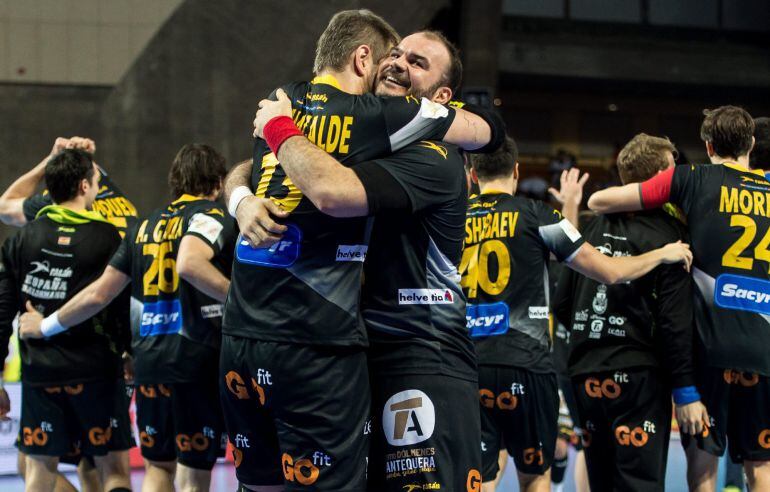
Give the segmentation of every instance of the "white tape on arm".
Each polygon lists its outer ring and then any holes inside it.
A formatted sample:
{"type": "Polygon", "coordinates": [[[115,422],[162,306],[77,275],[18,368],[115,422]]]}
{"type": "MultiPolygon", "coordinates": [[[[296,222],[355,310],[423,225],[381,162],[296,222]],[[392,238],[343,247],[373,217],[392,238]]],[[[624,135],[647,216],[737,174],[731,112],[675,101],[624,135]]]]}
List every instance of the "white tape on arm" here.
{"type": "Polygon", "coordinates": [[[58,317],[58,311],[57,311],[42,320],[40,329],[43,336],[48,337],[58,334],[67,330],[67,328],[60,324],[58,317]]]}
{"type": "Polygon", "coordinates": [[[236,213],[238,206],[242,200],[248,196],[253,195],[253,192],[246,186],[239,186],[232,191],[228,204],[228,211],[230,215],[234,218],[236,218],[236,213]]]}

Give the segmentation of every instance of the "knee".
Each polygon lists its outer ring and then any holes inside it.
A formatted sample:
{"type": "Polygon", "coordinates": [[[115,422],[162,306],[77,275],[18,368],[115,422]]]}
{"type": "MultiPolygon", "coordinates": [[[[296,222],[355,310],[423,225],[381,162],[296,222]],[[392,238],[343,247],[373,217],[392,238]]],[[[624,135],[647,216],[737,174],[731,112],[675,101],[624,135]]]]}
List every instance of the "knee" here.
{"type": "Polygon", "coordinates": [[[19,452],[17,456],[18,456],[17,461],[17,467],[18,473],[22,479],[24,479],[26,474],[26,458],[24,454],[20,452],[19,452]]]}
{"type": "Polygon", "coordinates": [[[157,461],[144,459],[145,470],[149,471],[153,468],[172,475],[176,472],[176,461],[157,461]]]}
{"type": "Polygon", "coordinates": [[[748,483],[751,490],[760,490],[760,487],[770,485],[770,461],[750,461],[744,461],[744,467],[748,483]]]}

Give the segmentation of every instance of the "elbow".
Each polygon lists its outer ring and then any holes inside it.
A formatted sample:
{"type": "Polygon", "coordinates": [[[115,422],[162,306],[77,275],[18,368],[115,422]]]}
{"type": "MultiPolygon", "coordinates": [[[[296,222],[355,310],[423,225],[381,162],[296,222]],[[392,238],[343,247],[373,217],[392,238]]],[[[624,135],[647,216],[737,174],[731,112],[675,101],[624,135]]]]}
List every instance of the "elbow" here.
{"type": "Polygon", "coordinates": [[[602,203],[600,192],[596,192],[589,197],[587,204],[588,208],[593,211],[597,213],[604,213],[606,204],[602,203]]]}
{"type": "Polygon", "coordinates": [[[308,196],[319,211],[327,215],[334,217],[345,217],[345,205],[340,194],[334,192],[331,190],[328,189],[324,190],[317,190],[311,195],[308,196]]]}
{"type": "Polygon", "coordinates": [[[113,298],[109,296],[101,289],[94,289],[90,294],[90,300],[89,304],[96,306],[105,306],[111,302],[113,298]]]}
{"type": "Polygon", "coordinates": [[[178,276],[183,280],[190,282],[194,277],[196,268],[195,267],[195,262],[189,259],[184,257],[177,258],[176,268],[178,276]]]}
{"type": "Polygon", "coordinates": [[[614,285],[620,283],[624,280],[623,276],[611,269],[606,270],[598,273],[596,280],[607,285],[614,285]]]}

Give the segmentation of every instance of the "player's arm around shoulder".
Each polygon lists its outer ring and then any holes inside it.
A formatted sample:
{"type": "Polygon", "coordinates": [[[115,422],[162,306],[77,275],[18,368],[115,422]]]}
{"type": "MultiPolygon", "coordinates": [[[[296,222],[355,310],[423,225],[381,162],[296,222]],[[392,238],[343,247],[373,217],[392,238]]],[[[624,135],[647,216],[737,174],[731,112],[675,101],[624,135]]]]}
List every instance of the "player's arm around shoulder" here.
{"type": "Polygon", "coordinates": [[[609,257],[604,255],[589,243],[584,243],[567,264],[570,268],[594,280],[607,284],[615,284],[635,280],[645,275],[659,265],[668,264],[683,263],[685,269],[689,272],[692,262],[692,254],[688,244],[678,241],[637,256],[619,257],[609,257]]]}

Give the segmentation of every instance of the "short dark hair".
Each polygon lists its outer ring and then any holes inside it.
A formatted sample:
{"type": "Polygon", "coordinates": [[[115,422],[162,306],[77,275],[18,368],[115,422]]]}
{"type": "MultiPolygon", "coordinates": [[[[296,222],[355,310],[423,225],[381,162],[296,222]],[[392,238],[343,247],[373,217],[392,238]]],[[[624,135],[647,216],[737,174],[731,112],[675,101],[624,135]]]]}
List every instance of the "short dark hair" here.
{"type": "Polygon", "coordinates": [[[751,149],[754,126],[754,122],[750,114],[742,108],[734,106],[722,106],[712,110],[703,110],[704,117],[700,132],[701,139],[712,144],[715,153],[722,157],[730,157],[736,159],[740,156],[748,154],[751,149]]]}
{"type": "Polygon", "coordinates": [[[82,180],[91,180],[95,172],[92,157],[89,153],[78,149],[65,149],[54,156],[47,162],[44,172],[46,187],[54,203],[62,203],[73,199],[77,196],[82,180]]]}
{"type": "Polygon", "coordinates": [[[770,170],[770,118],[766,117],[754,118],[755,128],[754,133],[755,143],[750,155],[750,167],[753,169],[759,169],[770,170]]]}
{"type": "Polygon", "coordinates": [[[339,71],[343,69],[353,51],[361,45],[368,45],[372,51],[372,55],[375,65],[387,55],[392,46],[400,42],[400,37],[393,27],[381,17],[366,9],[340,11],[335,14],[324,31],[319,38],[317,44],[313,70],[316,75],[324,69],[329,69],[339,71]]]}
{"type": "MultiPolygon", "coordinates": [[[[422,30],[414,34],[420,34],[439,42],[445,47],[449,54],[450,62],[447,72],[443,73],[442,84],[450,88],[454,94],[458,94],[462,82],[463,68],[459,49],[441,32],[433,30],[422,30]]],[[[434,90],[439,87],[435,87],[434,90]]]]}
{"type": "Polygon", "coordinates": [[[193,143],[185,145],[179,150],[172,163],[168,178],[169,184],[173,198],[177,198],[184,194],[199,196],[209,195],[219,187],[226,174],[225,158],[212,147],[206,144],[193,143]]]}
{"type": "Polygon", "coordinates": [[[498,149],[491,153],[483,154],[471,154],[471,164],[480,180],[487,179],[504,178],[508,177],[513,173],[518,157],[518,149],[514,139],[507,136],[505,141],[498,149]]]}

